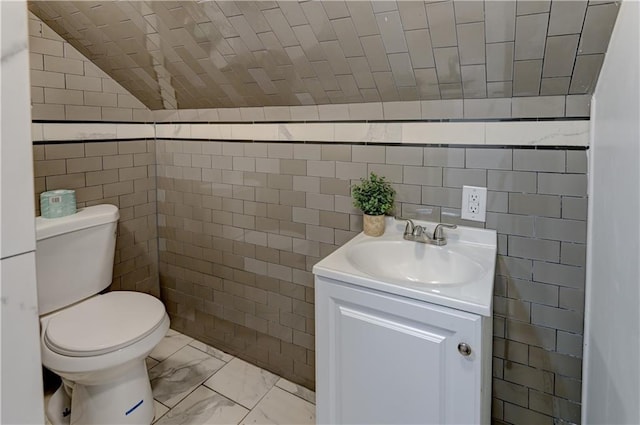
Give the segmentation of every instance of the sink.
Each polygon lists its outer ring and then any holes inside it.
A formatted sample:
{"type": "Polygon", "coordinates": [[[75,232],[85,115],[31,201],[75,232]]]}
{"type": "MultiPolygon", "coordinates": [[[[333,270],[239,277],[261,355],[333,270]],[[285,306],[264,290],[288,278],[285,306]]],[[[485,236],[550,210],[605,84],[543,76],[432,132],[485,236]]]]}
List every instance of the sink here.
{"type": "Polygon", "coordinates": [[[416,283],[428,285],[441,285],[462,284],[475,280],[478,276],[486,274],[488,270],[461,249],[442,247],[402,240],[380,240],[372,239],[348,247],[346,254],[346,258],[355,268],[368,275],[381,277],[394,281],[416,283]]]}
{"type": "MultiPolygon", "coordinates": [[[[388,216],[384,236],[372,237],[360,233],[314,266],[312,271],[315,275],[384,292],[454,308],[490,317],[492,310],[493,288],[497,250],[497,236],[495,230],[482,229],[462,226],[445,230],[448,243],[444,247],[403,240],[405,224],[388,216]]],[[[420,225],[432,233],[437,223],[415,220],[415,225],[420,225]]]]}

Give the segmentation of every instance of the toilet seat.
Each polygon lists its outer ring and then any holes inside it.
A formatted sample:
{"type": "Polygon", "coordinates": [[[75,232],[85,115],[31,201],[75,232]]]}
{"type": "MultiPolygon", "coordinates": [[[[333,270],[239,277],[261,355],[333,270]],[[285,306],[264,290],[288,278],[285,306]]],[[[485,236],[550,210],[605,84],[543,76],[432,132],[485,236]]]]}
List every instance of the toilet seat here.
{"type": "Polygon", "coordinates": [[[124,291],[115,291],[102,295],[96,296],[66,309],[52,316],[49,320],[43,336],[43,341],[50,350],[60,355],[72,357],[91,357],[113,352],[133,344],[154,332],[162,323],[166,315],[164,305],[156,298],[143,293],[124,291]]]}

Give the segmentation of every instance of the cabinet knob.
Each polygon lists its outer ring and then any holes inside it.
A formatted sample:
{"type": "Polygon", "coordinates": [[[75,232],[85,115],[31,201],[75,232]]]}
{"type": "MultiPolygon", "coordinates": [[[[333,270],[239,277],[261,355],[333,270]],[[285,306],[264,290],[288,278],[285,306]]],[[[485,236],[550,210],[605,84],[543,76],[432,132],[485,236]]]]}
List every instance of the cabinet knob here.
{"type": "Polygon", "coordinates": [[[464,343],[459,343],[458,346],[458,350],[462,356],[467,356],[471,355],[472,350],[470,346],[468,344],[464,343]]]}

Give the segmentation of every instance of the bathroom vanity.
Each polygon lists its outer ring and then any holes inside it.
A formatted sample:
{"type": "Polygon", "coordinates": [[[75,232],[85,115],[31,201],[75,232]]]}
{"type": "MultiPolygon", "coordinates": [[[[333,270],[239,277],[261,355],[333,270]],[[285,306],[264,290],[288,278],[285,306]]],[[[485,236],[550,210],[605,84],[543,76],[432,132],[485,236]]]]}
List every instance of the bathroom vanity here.
{"type": "MultiPolygon", "coordinates": [[[[491,370],[491,306],[496,253],[496,231],[461,227],[447,231],[447,245],[437,246],[402,239],[405,225],[388,217],[387,230],[382,237],[374,238],[360,234],[315,266],[317,422],[337,424],[348,423],[422,423],[446,424],[459,423],[489,424],[490,418],[491,370]]],[[[432,231],[437,223],[415,222],[432,231]]]]}

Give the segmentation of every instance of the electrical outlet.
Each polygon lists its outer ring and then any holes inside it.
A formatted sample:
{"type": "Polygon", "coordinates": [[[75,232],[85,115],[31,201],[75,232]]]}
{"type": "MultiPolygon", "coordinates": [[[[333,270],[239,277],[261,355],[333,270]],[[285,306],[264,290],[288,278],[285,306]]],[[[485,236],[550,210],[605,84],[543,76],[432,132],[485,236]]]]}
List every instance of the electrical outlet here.
{"type": "Polygon", "coordinates": [[[462,197],[462,201],[461,218],[474,221],[485,222],[486,217],[487,190],[485,187],[463,186],[462,197]]]}

